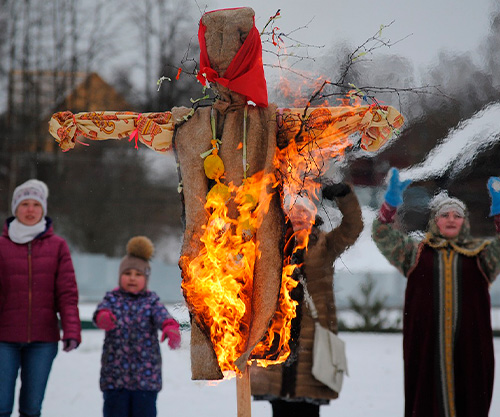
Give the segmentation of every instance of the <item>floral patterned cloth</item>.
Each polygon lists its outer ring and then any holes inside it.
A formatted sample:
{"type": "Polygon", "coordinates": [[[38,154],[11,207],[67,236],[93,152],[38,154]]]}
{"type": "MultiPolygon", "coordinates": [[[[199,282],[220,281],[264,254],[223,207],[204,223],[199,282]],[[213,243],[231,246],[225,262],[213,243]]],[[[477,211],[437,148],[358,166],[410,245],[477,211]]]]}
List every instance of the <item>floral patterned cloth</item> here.
{"type": "MultiPolygon", "coordinates": [[[[362,135],[360,145],[365,151],[374,152],[384,145],[404,123],[404,117],[392,106],[377,106],[360,105],[358,106],[321,107],[309,107],[306,112],[303,108],[279,109],[276,115],[278,122],[278,142],[287,143],[303,129],[307,132],[309,140],[314,140],[316,146],[323,148],[331,146],[348,146],[347,141],[348,136],[359,131],[362,135]]],[[[158,153],[171,151],[174,132],[176,125],[185,121],[191,115],[187,113],[176,121],[171,112],[143,113],[106,111],[94,112],[86,112],[74,114],[69,111],[54,113],[49,123],[49,131],[64,152],[74,148],[79,138],[87,138],[92,140],[127,139],[142,143],[158,153]]]]}
{"type": "Polygon", "coordinates": [[[94,324],[98,312],[104,309],[110,310],[116,317],[116,327],[112,330],[106,332],[101,359],[101,367],[100,386],[101,390],[123,389],[134,390],[161,391],[162,386],[161,367],[162,365],[158,334],[163,322],[171,316],[165,306],[162,305],[157,294],[148,290],[137,294],[128,293],[120,289],[116,289],[107,293],[95,311],[93,317],[94,324]]]}
{"type": "Polygon", "coordinates": [[[118,112],[112,111],[90,112],[74,114],[68,111],[54,114],[49,123],[49,131],[56,139],[63,151],[67,151],[73,148],[78,141],[78,137],[84,137],[93,140],[102,140],[127,138],[135,141],[136,146],[139,141],[160,154],[171,150],[174,125],[171,112],[150,113],[118,112]]]}

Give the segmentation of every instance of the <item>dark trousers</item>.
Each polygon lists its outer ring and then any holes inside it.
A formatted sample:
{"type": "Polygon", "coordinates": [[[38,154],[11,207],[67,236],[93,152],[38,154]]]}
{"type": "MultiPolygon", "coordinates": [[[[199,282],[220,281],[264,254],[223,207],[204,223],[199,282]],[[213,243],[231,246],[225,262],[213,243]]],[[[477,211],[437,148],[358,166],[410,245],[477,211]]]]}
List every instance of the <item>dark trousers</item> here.
{"type": "Polygon", "coordinates": [[[273,417],[319,417],[319,405],[310,403],[305,401],[294,401],[276,400],[271,401],[273,413],[273,417]]]}
{"type": "Polygon", "coordinates": [[[19,413],[21,417],[40,417],[42,404],[48,379],[54,358],[57,354],[58,348],[57,342],[42,342],[22,343],[0,342],[0,417],[7,417],[11,415],[13,407],[15,391],[16,380],[20,370],[21,385],[19,399],[19,413]]]}
{"type": "Polygon", "coordinates": [[[107,390],[103,391],[104,402],[103,413],[103,417],[156,417],[157,414],[156,403],[158,392],[156,391],[134,391],[123,389],[118,390],[107,390]]]}

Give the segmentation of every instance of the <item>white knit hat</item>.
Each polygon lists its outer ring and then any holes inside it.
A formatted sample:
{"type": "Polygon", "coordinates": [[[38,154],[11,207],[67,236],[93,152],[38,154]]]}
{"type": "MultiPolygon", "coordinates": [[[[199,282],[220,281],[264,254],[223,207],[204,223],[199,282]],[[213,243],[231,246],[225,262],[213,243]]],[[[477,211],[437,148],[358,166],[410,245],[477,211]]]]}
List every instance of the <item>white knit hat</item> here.
{"type": "Polygon", "coordinates": [[[462,217],[466,216],[467,209],[465,204],[460,200],[456,198],[448,196],[448,193],[445,191],[441,191],[431,200],[429,205],[434,214],[434,217],[437,217],[446,212],[454,211],[462,217]]]}
{"type": "Polygon", "coordinates": [[[47,200],[49,193],[47,185],[43,182],[35,179],[31,179],[22,184],[15,188],[13,194],[11,206],[12,214],[15,216],[16,211],[19,204],[23,201],[27,199],[32,199],[38,201],[42,206],[44,215],[48,214],[47,213],[47,200]]]}

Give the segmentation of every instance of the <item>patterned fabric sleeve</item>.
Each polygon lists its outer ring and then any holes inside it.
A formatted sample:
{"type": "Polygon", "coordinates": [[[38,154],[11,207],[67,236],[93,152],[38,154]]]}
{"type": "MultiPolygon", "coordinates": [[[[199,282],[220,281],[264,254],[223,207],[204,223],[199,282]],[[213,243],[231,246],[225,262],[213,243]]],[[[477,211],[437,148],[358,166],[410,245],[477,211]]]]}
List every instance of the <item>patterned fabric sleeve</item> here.
{"type": "Polygon", "coordinates": [[[500,273],[500,215],[496,215],[494,218],[495,225],[497,233],[496,238],[491,241],[491,242],[480,254],[481,263],[486,274],[490,282],[493,282],[500,273]]]}
{"type": "Polygon", "coordinates": [[[336,152],[341,151],[350,145],[348,138],[352,133],[361,132],[361,148],[370,152],[376,151],[385,144],[404,123],[404,118],[396,109],[390,106],[381,106],[377,107],[365,105],[357,106],[319,107],[311,107],[306,110],[302,108],[292,108],[278,109],[277,119],[278,123],[278,144],[287,145],[292,137],[299,143],[314,141],[315,148],[324,149],[334,147],[336,152]]]}
{"type": "Polygon", "coordinates": [[[54,113],[49,123],[49,132],[56,140],[63,151],[67,151],[75,147],[79,137],[94,140],[123,139],[135,140],[135,145],[140,142],[157,152],[164,153],[171,149],[174,130],[174,122],[171,112],[150,113],[118,112],[109,111],[93,112],[87,112],[74,114],[69,111],[54,113]]]}
{"type": "Polygon", "coordinates": [[[398,230],[390,223],[384,224],[378,219],[374,219],[372,227],[372,237],[377,247],[387,260],[400,271],[403,275],[407,276],[407,274],[415,262],[418,250],[418,241],[411,238],[404,233],[398,230]]]}

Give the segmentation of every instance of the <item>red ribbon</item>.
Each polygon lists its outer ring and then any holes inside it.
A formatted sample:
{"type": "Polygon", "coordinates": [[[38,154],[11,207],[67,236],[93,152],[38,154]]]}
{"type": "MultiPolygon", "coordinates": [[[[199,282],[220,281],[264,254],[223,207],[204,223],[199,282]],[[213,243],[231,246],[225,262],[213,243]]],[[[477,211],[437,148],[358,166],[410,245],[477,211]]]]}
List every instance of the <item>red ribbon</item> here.
{"type": "Polygon", "coordinates": [[[136,122],[136,127],[132,132],[130,135],[129,140],[129,142],[133,140],[135,137],[135,149],[138,149],[139,128],[139,119],[141,118],[142,114],[142,113],[138,115],[136,122]]]}
{"type": "MultiPolygon", "coordinates": [[[[75,126],[75,134],[73,138],[74,138],[75,142],[80,144],[84,146],[90,146],[89,144],[82,142],[76,138],[78,135],[79,131],[75,115],[73,114],[71,114],[73,122],[73,123],[75,126]]],[[[65,149],[67,150],[63,150],[63,152],[66,152],[70,150],[71,149],[65,149]]]]}

